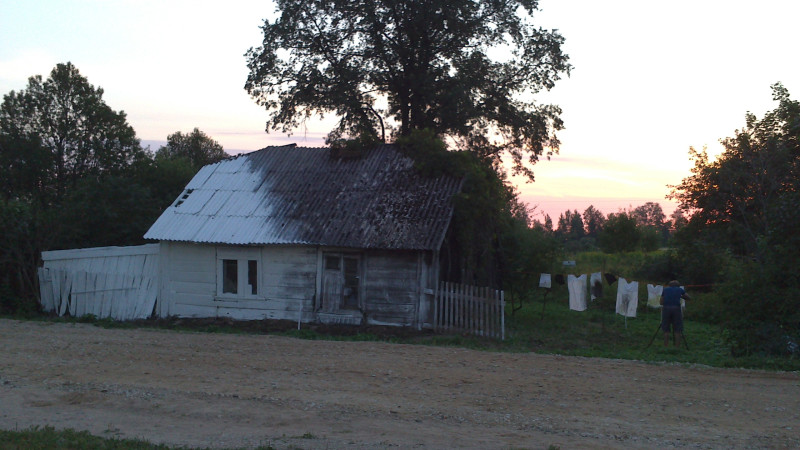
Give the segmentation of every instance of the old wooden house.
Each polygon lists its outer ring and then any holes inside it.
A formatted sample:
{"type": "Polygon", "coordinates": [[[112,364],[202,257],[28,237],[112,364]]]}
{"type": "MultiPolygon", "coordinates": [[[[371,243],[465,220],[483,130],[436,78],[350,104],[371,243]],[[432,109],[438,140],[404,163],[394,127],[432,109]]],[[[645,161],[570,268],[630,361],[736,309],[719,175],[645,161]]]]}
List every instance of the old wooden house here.
{"type": "Polygon", "coordinates": [[[381,145],[356,156],[343,157],[326,148],[305,148],[292,145],[266,148],[203,167],[148,231],[144,238],[160,241],[158,314],[191,317],[227,316],[236,319],[289,319],[303,322],[388,324],[421,327],[431,325],[433,296],[439,280],[439,254],[453,214],[452,197],[459,191],[461,180],[449,176],[427,177],[420,175],[409,158],[392,145],[381,145]]]}

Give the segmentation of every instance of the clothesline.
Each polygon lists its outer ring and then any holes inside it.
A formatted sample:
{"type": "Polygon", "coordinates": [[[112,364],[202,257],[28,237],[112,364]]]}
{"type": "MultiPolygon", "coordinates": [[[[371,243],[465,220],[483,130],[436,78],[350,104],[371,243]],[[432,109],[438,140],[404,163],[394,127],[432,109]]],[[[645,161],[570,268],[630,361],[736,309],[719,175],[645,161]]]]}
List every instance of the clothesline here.
{"type": "MultiPolygon", "coordinates": [[[[553,276],[547,273],[540,273],[539,287],[551,289],[553,279],[557,284],[567,284],[569,295],[569,306],[571,310],[582,311],[587,310],[587,294],[591,291],[591,301],[602,297],[602,281],[604,277],[609,286],[617,282],[617,291],[615,312],[626,317],[635,317],[638,306],[638,295],[639,281],[628,281],[624,278],[608,273],[594,272],[588,278],[589,283],[587,287],[587,275],[583,274],[579,276],[568,274],[565,282],[563,273],[553,276]]],[[[647,284],[648,297],[647,306],[654,308],[660,308],[660,298],[664,287],[660,285],[647,284]]]]}

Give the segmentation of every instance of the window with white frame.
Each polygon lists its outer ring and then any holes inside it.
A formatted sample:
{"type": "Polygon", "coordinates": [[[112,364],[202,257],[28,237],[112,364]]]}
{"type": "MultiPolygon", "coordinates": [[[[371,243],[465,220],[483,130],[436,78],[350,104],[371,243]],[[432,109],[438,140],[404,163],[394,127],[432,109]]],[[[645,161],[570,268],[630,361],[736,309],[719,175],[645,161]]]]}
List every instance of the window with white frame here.
{"type": "Polygon", "coordinates": [[[217,296],[224,298],[256,298],[260,296],[259,283],[261,272],[260,250],[247,248],[219,248],[217,252],[217,296]]]}

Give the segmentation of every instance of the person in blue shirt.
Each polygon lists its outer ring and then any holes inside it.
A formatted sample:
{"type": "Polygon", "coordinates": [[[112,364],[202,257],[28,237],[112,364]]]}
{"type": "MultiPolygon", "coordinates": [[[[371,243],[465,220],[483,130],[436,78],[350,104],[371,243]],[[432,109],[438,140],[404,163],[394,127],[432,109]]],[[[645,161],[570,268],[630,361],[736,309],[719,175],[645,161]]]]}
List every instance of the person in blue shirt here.
{"type": "Polygon", "coordinates": [[[674,345],[678,347],[681,341],[683,329],[683,324],[681,306],[681,299],[690,300],[688,296],[677,280],[673,280],[663,289],[660,303],[662,306],[662,318],[661,325],[664,336],[664,345],[668,347],[670,328],[674,333],[674,345]]]}

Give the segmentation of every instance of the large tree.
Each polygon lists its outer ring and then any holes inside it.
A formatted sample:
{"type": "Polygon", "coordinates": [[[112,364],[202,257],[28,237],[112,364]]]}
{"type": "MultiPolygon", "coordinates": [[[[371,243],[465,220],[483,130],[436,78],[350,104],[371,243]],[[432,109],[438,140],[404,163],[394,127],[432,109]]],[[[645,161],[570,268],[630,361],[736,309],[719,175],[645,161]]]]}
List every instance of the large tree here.
{"type": "Polygon", "coordinates": [[[747,113],[745,126],[731,137],[721,140],[725,150],[714,161],[703,151],[690,150],[695,165],[690,176],[674,189],[672,195],[690,215],[688,224],[680,229],[676,236],[680,251],[699,261],[699,270],[718,269],[711,261],[726,261],[719,273],[711,272],[709,279],[715,283],[725,308],[721,308],[727,339],[734,353],[768,352],[778,354],[797,353],[797,344],[800,340],[800,277],[795,269],[800,265],[800,111],[800,102],[791,99],[787,90],[779,83],[773,86],[773,97],[779,106],[759,119],[753,114],[747,113]]]}
{"type": "Polygon", "coordinates": [[[40,75],[29,78],[27,89],[17,92],[12,91],[4,96],[0,111],[0,174],[4,180],[4,193],[7,198],[29,196],[60,201],[69,187],[86,175],[117,172],[129,166],[136,158],[145,156],[133,129],[127,122],[125,113],[112,110],[103,100],[103,89],[93,87],[70,62],[56,66],[51,72],[49,78],[43,81],[40,75]]]}
{"type": "Polygon", "coordinates": [[[570,67],[561,48],[564,39],[558,32],[533,26],[533,14],[538,8],[537,0],[432,0],[318,0],[314,1],[276,0],[281,16],[273,22],[264,21],[262,45],[246,52],[250,72],[244,88],[271,113],[266,129],[290,131],[315,114],[334,113],[340,120],[330,139],[368,135],[385,142],[387,132],[406,137],[414,129],[430,129],[457,148],[468,149],[497,163],[504,154],[510,155],[516,171],[534,177],[530,167],[543,153],[557,150],[555,131],[563,127],[558,106],[535,104],[533,95],[552,86],[570,67]]]}
{"type": "Polygon", "coordinates": [[[598,234],[602,229],[606,219],[603,213],[595,208],[592,204],[583,212],[583,219],[586,235],[593,238],[597,238],[598,234]]]}
{"type": "Polygon", "coordinates": [[[782,239],[790,236],[784,234],[786,228],[792,225],[790,218],[796,206],[800,189],[800,102],[791,99],[787,90],[779,83],[773,86],[773,98],[780,104],[776,109],[767,113],[760,120],[752,113],[747,113],[745,127],[736,131],[734,136],[721,140],[725,151],[712,161],[706,151],[689,150],[695,165],[690,176],[685,178],[681,184],[673,187],[672,197],[680,202],[680,207],[690,213],[690,224],[713,231],[719,242],[736,253],[750,255],[760,260],[764,247],[759,244],[766,238],[782,239]]]}
{"type": "Polygon", "coordinates": [[[634,208],[631,214],[636,220],[637,224],[642,227],[652,227],[660,230],[666,225],[666,217],[660,204],[655,202],[648,202],[643,205],[634,208]]]}

